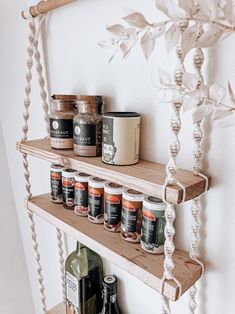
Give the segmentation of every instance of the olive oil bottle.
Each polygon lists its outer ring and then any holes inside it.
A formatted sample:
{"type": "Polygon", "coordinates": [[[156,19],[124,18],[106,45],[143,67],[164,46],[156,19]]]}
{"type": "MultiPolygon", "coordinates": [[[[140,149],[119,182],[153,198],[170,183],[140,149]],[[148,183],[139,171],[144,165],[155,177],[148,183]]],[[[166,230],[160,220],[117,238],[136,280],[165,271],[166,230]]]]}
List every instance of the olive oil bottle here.
{"type": "Polygon", "coordinates": [[[70,254],[66,260],[65,267],[66,296],[66,314],[99,314],[102,308],[102,287],[103,269],[103,265],[101,257],[97,254],[88,248],[77,242],[77,247],[75,251],[70,254]]]}

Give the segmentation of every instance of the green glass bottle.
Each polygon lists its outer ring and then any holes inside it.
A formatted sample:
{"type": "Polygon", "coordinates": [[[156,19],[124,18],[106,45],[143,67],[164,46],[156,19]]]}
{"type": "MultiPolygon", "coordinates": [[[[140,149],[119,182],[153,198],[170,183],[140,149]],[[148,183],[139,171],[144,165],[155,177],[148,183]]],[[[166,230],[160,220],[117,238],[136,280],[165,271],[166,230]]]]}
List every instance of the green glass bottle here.
{"type": "Polygon", "coordinates": [[[102,289],[103,267],[102,259],[99,255],[88,248],[77,242],[77,247],[75,251],[70,254],[66,260],[65,267],[66,296],[66,314],[97,314],[101,312],[102,306],[102,289]]]}

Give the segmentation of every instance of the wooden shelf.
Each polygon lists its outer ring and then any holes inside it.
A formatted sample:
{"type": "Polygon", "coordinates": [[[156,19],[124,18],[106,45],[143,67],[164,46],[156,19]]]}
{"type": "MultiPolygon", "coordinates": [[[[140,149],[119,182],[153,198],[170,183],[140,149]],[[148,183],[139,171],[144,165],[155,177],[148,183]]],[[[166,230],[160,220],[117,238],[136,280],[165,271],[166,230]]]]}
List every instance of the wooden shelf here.
{"type": "MultiPolygon", "coordinates": [[[[143,193],[162,198],[162,187],[164,183],[166,175],[164,165],[152,162],[141,160],[138,164],[130,166],[114,166],[103,163],[100,157],[95,158],[79,157],[74,154],[73,151],[55,150],[50,147],[48,139],[38,139],[40,140],[35,140],[18,143],[18,148],[22,153],[26,153],[32,156],[55,163],[59,163],[79,171],[87,172],[87,173],[137,190],[143,193]]],[[[199,176],[192,175],[192,172],[184,170],[178,170],[178,179],[186,187],[186,200],[189,200],[198,196],[204,192],[205,186],[205,180],[199,176]]],[[[168,186],[166,192],[166,199],[170,202],[177,204],[182,202],[183,191],[180,187],[174,186],[168,186]]]]}
{"type": "MultiPolygon", "coordinates": [[[[36,213],[40,217],[82,243],[102,256],[114,264],[125,270],[149,286],[158,291],[160,290],[160,285],[163,274],[164,255],[152,255],[143,251],[138,244],[128,243],[121,239],[120,234],[112,233],[104,230],[103,226],[90,223],[86,217],[79,217],[71,210],[65,210],[62,205],[51,203],[49,194],[42,195],[33,197],[28,203],[29,209],[36,213]]],[[[175,264],[174,274],[181,284],[183,293],[193,285],[200,277],[202,272],[201,267],[190,260],[187,253],[176,249],[173,259],[175,264]]],[[[179,292],[177,285],[172,281],[166,281],[164,285],[163,294],[175,302],[179,292]]],[[[48,312],[51,314],[55,312],[48,312]]]]}
{"type": "Polygon", "coordinates": [[[59,304],[48,311],[47,310],[47,314],[66,314],[66,312],[65,303],[61,303],[59,304]]]}

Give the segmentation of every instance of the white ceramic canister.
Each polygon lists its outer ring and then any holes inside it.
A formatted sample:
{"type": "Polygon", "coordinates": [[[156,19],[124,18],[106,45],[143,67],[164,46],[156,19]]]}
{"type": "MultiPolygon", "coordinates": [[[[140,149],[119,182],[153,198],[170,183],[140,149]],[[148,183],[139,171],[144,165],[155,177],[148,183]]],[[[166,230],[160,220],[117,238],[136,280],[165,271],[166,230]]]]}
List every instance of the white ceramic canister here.
{"type": "Polygon", "coordinates": [[[139,151],[140,131],[140,127],[141,117],[139,113],[133,112],[108,112],[103,114],[103,130],[102,153],[102,158],[103,162],[110,164],[117,165],[131,165],[139,162],[139,151]]]}
{"type": "Polygon", "coordinates": [[[155,197],[149,196],[145,196],[143,203],[143,214],[142,219],[141,236],[140,245],[142,249],[150,253],[155,254],[160,254],[164,252],[164,246],[165,238],[164,234],[165,224],[165,216],[166,204],[160,199],[155,197]]]}
{"type": "Polygon", "coordinates": [[[94,223],[96,223],[100,224],[104,223],[104,186],[106,181],[97,177],[89,177],[88,182],[88,220],[94,223]]]}

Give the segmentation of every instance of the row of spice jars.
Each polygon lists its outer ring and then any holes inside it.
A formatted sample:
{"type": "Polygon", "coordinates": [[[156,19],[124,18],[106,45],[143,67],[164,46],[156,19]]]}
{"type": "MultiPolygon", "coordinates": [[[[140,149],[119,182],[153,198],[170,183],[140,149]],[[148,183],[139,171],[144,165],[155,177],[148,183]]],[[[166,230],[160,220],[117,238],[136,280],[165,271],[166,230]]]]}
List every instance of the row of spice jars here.
{"type": "Polygon", "coordinates": [[[79,156],[91,157],[102,156],[102,160],[106,163],[117,165],[129,165],[137,163],[139,159],[140,122],[141,118],[139,114],[135,112],[110,112],[101,114],[104,98],[100,96],[59,95],[52,95],[52,105],[50,117],[50,139],[51,147],[57,149],[74,149],[75,154],[79,156]]]}
{"type": "Polygon", "coordinates": [[[163,253],[165,220],[165,211],[166,205],[160,199],[150,196],[145,195],[137,191],[130,189],[125,189],[120,185],[83,173],[79,173],[72,169],[65,169],[59,165],[52,165],[51,170],[51,201],[58,203],[62,203],[65,208],[74,210],[75,213],[80,216],[88,216],[88,220],[93,223],[104,224],[105,229],[112,232],[120,232],[122,238],[126,241],[136,243],[140,242],[141,247],[146,251],[155,254],[163,253]]]}

